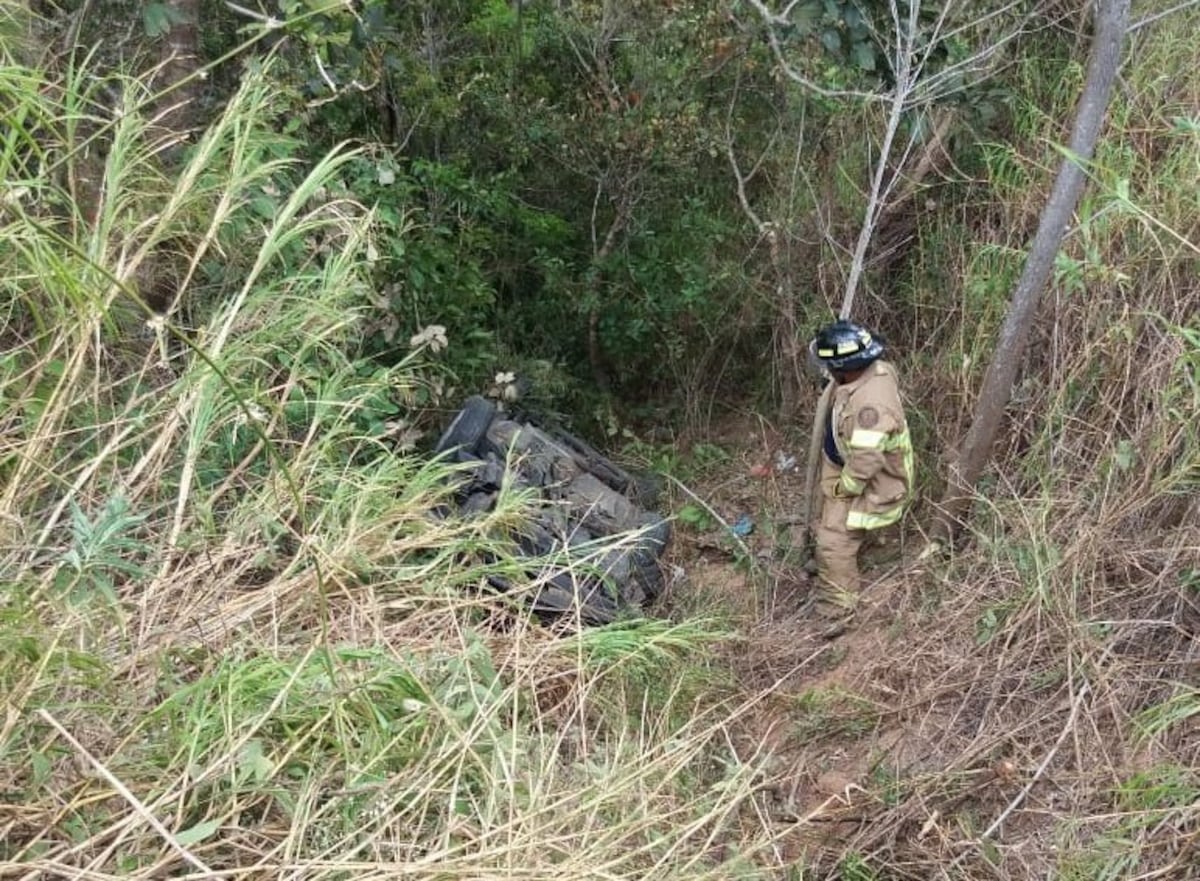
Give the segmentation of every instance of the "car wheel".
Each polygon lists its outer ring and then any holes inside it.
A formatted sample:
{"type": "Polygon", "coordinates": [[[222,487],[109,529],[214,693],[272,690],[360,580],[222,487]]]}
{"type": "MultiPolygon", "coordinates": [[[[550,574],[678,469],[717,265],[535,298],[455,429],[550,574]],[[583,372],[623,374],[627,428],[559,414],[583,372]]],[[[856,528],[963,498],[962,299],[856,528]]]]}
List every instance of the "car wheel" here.
{"type": "Polygon", "coordinates": [[[480,396],[474,396],[468,399],[442,435],[435,447],[435,452],[440,454],[455,449],[474,455],[482,438],[496,415],[496,407],[494,403],[480,396]]]}

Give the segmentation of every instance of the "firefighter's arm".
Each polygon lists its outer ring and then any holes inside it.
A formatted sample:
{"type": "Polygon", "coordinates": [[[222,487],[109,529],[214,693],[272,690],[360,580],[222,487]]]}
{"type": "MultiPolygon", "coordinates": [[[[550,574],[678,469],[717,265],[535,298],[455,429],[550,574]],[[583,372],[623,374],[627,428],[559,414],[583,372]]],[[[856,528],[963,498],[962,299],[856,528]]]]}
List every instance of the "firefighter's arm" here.
{"type": "Polygon", "coordinates": [[[846,445],[848,452],[842,469],[838,487],[839,494],[845,496],[857,496],[862,494],[871,480],[885,465],[884,453],[888,437],[898,426],[897,420],[880,407],[864,406],[854,414],[851,432],[846,445]]]}

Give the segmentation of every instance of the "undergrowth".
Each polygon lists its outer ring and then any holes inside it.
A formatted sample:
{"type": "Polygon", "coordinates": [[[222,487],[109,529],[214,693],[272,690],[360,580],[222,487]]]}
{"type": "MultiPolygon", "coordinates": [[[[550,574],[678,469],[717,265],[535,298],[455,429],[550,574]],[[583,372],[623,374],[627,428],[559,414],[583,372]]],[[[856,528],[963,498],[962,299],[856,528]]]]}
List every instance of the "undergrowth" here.
{"type": "Polygon", "coordinates": [[[455,467],[409,449],[446,382],[437,363],[445,332],[420,334],[398,365],[380,370],[355,356],[371,319],[372,212],[341,183],[352,149],[301,167],[274,117],[272,91],[254,72],[169,177],[162,153],[172,145],[145,117],[150,95],[138,77],[102,79],[123,100],[109,108],[86,58],[58,73],[10,61],[0,73],[7,128],[1,148],[0,308],[3,312],[0,532],[0,687],[7,698],[0,739],[0,873],[85,877],[234,876],[719,878],[740,863],[749,877],[762,867],[771,833],[749,810],[762,756],[736,748],[727,733],[745,709],[707,666],[712,650],[734,637],[714,622],[628,620],[604,628],[548,627],[527,611],[520,593],[535,590],[507,538],[525,517],[526,499],[511,489],[489,514],[466,521],[446,513],[455,467]],[[517,585],[509,597],[488,590],[490,574],[517,585]],[[716,856],[725,840],[738,841],[735,858],[716,856]]]}
{"type": "MultiPolygon", "coordinates": [[[[842,848],[881,878],[988,878],[1116,879],[1193,877],[1200,862],[1195,768],[1200,765],[1200,708],[1195,683],[1200,597],[1196,589],[1200,526],[1200,292],[1194,273],[1200,240],[1197,218],[1200,77],[1179,63],[1196,15],[1188,13],[1136,34],[1102,141],[1088,169],[1090,184],[1066,236],[992,465],[981,483],[968,539],[951,560],[913,562],[878,601],[881,650],[841,677],[845,685],[880,709],[883,721],[848,751],[887,779],[862,778],[870,797],[848,810],[857,820],[825,854],[832,878],[842,848]]],[[[976,210],[941,213],[922,222],[906,302],[920,353],[907,364],[912,403],[946,450],[964,435],[973,396],[1048,187],[1077,93],[1077,72],[1046,64],[1024,64],[1011,141],[985,150],[986,179],[969,185],[976,210]],[[947,300],[935,284],[950,284],[961,296],[947,300]]]]}
{"type": "MultiPolygon", "coordinates": [[[[1139,35],[1010,412],[1009,429],[976,505],[972,540],[950,561],[906,565],[870,598],[867,635],[881,647],[868,657],[843,649],[836,679],[804,665],[823,654],[794,621],[762,621],[742,635],[704,614],[677,620],[631,620],[596,629],[548,625],[527,613],[520,592],[536,590],[505,537],[525,516],[526,499],[509,490],[490,514],[465,521],[445,514],[454,467],[409,449],[446,387],[439,332],[420,333],[401,362],[382,370],[358,357],[372,314],[373,213],[344,184],[350,148],[303,166],[273,115],[273,93],[254,73],[169,176],[163,152],[176,146],[145,119],[149,91],[138,77],[99,76],[84,58],[55,73],[8,58],[0,73],[6,127],[0,145],[0,579],[0,873],[28,877],[779,878],[1189,878],[1200,857],[1200,697],[1194,680],[1200,618],[1200,292],[1196,280],[1200,79],[1179,61],[1196,14],[1189,11],[1139,35]],[[807,804],[795,804],[807,780],[855,756],[864,772],[807,804]],[[747,736],[768,711],[785,715],[782,740],[747,736]],[[494,574],[518,585],[508,597],[487,589],[494,574]],[[792,803],[776,812],[768,795],[782,786],[792,803]]],[[[1026,66],[1012,143],[984,150],[988,179],[965,185],[980,213],[933,213],[920,224],[902,316],[926,346],[905,365],[915,416],[932,445],[949,446],[961,431],[1056,154],[1075,91],[1061,70],[1026,66]]]]}

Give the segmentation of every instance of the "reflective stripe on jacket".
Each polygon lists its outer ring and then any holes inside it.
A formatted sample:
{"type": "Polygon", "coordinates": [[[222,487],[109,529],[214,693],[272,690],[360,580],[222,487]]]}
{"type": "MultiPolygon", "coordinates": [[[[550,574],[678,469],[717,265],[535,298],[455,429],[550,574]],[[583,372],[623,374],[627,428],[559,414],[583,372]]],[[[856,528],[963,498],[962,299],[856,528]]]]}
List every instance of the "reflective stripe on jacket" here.
{"type": "Polygon", "coordinates": [[[835,387],[832,408],[835,444],[844,463],[837,482],[824,490],[840,497],[853,499],[846,524],[847,528],[866,530],[881,528],[898,522],[911,498],[914,473],[914,455],[894,368],[886,361],[877,361],[856,381],[835,387]]]}

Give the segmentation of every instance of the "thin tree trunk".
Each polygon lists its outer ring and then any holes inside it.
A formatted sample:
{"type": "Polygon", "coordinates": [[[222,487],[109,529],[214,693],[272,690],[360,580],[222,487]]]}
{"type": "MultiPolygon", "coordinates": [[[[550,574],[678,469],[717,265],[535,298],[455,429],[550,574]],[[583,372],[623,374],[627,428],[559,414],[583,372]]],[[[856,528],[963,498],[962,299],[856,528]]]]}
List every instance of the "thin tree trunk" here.
{"type": "Polygon", "coordinates": [[[807,456],[807,463],[804,495],[805,507],[801,544],[802,549],[807,552],[812,537],[813,523],[819,513],[819,504],[823,502],[817,489],[823,451],[825,425],[832,402],[834,385],[831,380],[826,385],[816,404],[807,456]]]}
{"type": "MultiPolygon", "coordinates": [[[[588,289],[592,304],[588,313],[588,351],[593,380],[601,392],[607,395],[611,390],[611,382],[599,334],[600,316],[600,303],[603,293],[603,264],[611,254],[628,222],[633,205],[628,193],[623,195],[615,216],[605,236],[603,243],[594,251],[592,268],[588,289]]],[[[601,192],[597,189],[597,199],[601,192]]]]}
{"type": "Polygon", "coordinates": [[[991,455],[1000,420],[1008,403],[1040,299],[1050,275],[1066,229],[1085,184],[1084,164],[1092,157],[1112,91],[1128,21],[1131,0],[1098,0],[1094,35],[1086,76],[1069,143],[1070,156],[1064,157],[1011,302],[976,403],[970,427],[956,462],[952,465],[934,533],[936,540],[947,542],[962,527],[975,485],[991,455]]]}
{"type": "Polygon", "coordinates": [[[914,42],[917,31],[919,4],[910,3],[906,30],[904,34],[896,11],[896,81],[877,163],[871,184],[863,221],[853,255],[839,315],[841,319],[850,319],[859,282],[864,271],[866,256],[877,222],[884,209],[889,192],[899,176],[900,168],[896,169],[886,187],[884,182],[888,168],[893,143],[921,69],[913,65],[914,42]]]}
{"type": "Polygon", "coordinates": [[[173,13],[172,22],[162,41],[160,54],[162,66],[158,91],[170,90],[161,98],[158,123],[170,132],[185,133],[194,123],[201,82],[195,75],[199,64],[199,24],[200,0],[171,0],[168,4],[173,13]]]}

